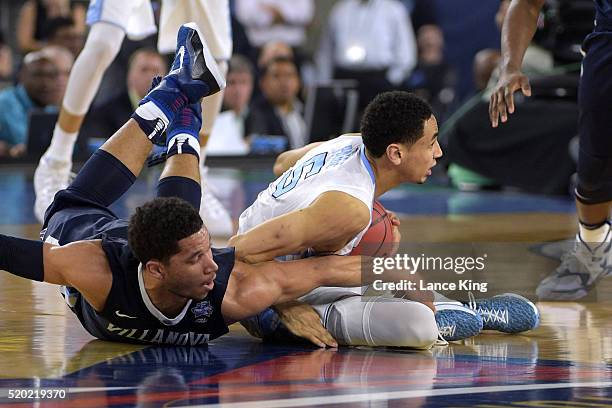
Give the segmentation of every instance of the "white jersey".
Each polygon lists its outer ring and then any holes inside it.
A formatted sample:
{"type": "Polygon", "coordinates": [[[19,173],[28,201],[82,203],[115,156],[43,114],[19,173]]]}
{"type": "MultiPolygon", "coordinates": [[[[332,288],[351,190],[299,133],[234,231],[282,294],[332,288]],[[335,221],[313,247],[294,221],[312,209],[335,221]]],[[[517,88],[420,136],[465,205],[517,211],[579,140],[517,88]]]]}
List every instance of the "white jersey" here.
{"type": "MultiPolygon", "coordinates": [[[[346,193],[362,201],[369,209],[371,215],[375,191],[375,180],[373,171],[370,164],[365,156],[364,147],[361,137],[345,135],[324,143],[308,152],[280,177],[269,185],[267,189],[261,192],[254,203],[241,214],[239,221],[239,233],[243,233],[277,216],[308,207],[322,194],[329,191],[338,191],[346,193]]],[[[335,253],[341,255],[348,254],[359,242],[368,227],[366,227],[344,247],[335,253]]]]}

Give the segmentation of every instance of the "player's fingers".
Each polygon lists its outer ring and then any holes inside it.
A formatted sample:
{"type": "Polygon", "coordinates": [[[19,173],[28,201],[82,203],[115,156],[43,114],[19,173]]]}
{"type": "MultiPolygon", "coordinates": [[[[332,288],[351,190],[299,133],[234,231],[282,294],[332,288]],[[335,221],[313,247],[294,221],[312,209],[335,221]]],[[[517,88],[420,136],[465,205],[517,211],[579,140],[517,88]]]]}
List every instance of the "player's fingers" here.
{"type": "Polygon", "coordinates": [[[494,92],[491,96],[489,104],[489,116],[491,124],[494,128],[498,126],[498,120],[497,99],[497,92],[494,92]]]}
{"type": "Polygon", "coordinates": [[[497,114],[502,123],[506,122],[507,119],[506,106],[504,98],[504,90],[499,90],[501,91],[498,91],[496,108],[497,110],[497,114]]]}
{"type": "Polygon", "coordinates": [[[390,211],[387,210],[387,213],[391,222],[392,225],[394,226],[398,226],[400,225],[400,221],[396,214],[394,212],[390,211]]]}
{"type": "Polygon", "coordinates": [[[520,81],[521,89],[522,91],[525,96],[531,96],[531,88],[530,83],[528,77],[524,76],[520,81]]]}
{"type": "Polygon", "coordinates": [[[320,340],[322,340],[326,345],[330,347],[337,348],[338,344],[331,334],[325,329],[323,327],[323,331],[320,334],[320,340]]]}
{"type": "Polygon", "coordinates": [[[312,343],[319,347],[324,348],[326,347],[325,343],[318,338],[314,335],[310,334],[311,335],[306,335],[305,338],[306,338],[312,343]]]}
{"type": "Polygon", "coordinates": [[[513,91],[510,87],[506,87],[504,94],[504,100],[507,107],[508,113],[510,114],[514,113],[514,108],[513,91]]]}

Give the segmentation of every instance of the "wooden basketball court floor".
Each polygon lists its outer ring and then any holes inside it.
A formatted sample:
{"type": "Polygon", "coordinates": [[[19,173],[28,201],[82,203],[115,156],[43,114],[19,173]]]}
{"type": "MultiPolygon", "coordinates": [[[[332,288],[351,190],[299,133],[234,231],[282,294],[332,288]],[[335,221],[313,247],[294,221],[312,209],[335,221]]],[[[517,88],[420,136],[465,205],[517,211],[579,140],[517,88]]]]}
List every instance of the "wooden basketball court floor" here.
{"type": "MultiPolygon", "coordinates": [[[[89,337],[63,302],[56,286],[25,281],[0,271],[0,404],[11,407],[92,407],[105,406],[170,407],[193,406],[262,407],[335,406],[370,407],[612,407],[612,278],[603,281],[586,300],[579,302],[540,302],[541,322],[539,329],[519,335],[485,333],[466,341],[424,351],[359,347],[322,350],[303,345],[263,344],[237,327],[207,347],[146,347],[105,342],[89,337]],[[66,391],[65,398],[32,400],[9,398],[9,392],[26,389],[66,391]]],[[[396,189],[382,198],[384,206],[401,214],[403,241],[444,249],[470,248],[475,253],[489,253],[486,271],[476,278],[490,282],[490,291],[478,297],[512,290],[532,298],[535,286],[559,261],[538,253],[539,243],[572,237],[575,226],[573,204],[569,198],[551,198],[510,192],[464,193],[434,184],[396,189]]],[[[0,232],[36,239],[39,227],[32,214],[33,194],[31,167],[0,168],[0,232]]],[[[246,172],[214,170],[215,184],[236,216],[270,180],[271,174],[268,170],[246,172]]],[[[157,174],[146,174],[115,208],[121,216],[149,197],[157,174]]]]}

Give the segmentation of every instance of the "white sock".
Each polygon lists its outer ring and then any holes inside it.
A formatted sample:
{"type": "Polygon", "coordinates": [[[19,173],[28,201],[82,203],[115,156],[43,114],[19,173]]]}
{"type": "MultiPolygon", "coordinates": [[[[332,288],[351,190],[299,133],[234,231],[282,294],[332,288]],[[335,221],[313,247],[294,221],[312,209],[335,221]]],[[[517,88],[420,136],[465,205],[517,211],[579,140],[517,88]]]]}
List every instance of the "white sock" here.
{"type": "Polygon", "coordinates": [[[605,223],[601,226],[595,229],[589,229],[585,227],[582,223],[579,223],[579,233],[581,238],[585,243],[590,244],[594,244],[591,246],[596,246],[601,243],[605,240],[607,235],[610,228],[609,224],[605,223]]]}
{"type": "Polygon", "coordinates": [[[70,133],[65,131],[56,123],[50,145],[45,153],[45,156],[61,161],[71,161],[77,137],[77,133],[70,133]]]}

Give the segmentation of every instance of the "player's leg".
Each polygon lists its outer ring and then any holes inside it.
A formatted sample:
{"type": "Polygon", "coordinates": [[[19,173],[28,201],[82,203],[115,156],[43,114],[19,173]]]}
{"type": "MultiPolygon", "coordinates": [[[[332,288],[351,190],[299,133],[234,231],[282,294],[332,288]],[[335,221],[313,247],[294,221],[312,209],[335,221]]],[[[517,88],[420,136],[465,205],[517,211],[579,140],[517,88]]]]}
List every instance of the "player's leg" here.
{"type": "MultiPolygon", "coordinates": [[[[191,103],[198,103],[203,96],[216,92],[224,86],[224,80],[217,71],[209,69],[211,59],[203,45],[195,26],[184,26],[179,30],[176,56],[171,72],[158,83],[143,99],[130,120],[106,142],[88,161],[67,190],[73,190],[82,196],[103,206],[108,206],[122,195],[131,185],[139,173],[152,147],[152,143],[161,143],[164,131],[175,118],[184,111],[184,107],[191,103]]],[[[180,143],[173,144],[172,141],[182,142],[186,140],[173,137],[174,133],[170,132],[170,147],[180,150],[189,147],[189,142],[184,146],[180,143]]],[[[200,177],[195,168],[192,173],[194,178],[200,177]]],[[[187,119],[193,121],[193,115],[186,115],[187,119]]],[[[180,125],[170,129],[183,129],[180,125]]]]}
{"type": "Polygon", "coordinates": [[[582,298],[599,279],[609,274],[612,270],[611,232],[609,219],[612,206],[612,138],[609,134],[612,123],[612,118],[609,114],[609,108],[612,104],[612,51],[608,45],[608,36],[597,35],[586,42],[588,49],[582,64],[582,73],[579,91],[579,124],[580,146],[578,166],[578,185],[576,189],[576,203],[579,220],[579,229],[573,250],[563,256],[561,265],[538,285],[537,292],[540,299],[563,300],[574,300],[582,298]]]}
{"type": "Polygon", "coordinates": [[[56,192],[67,187],[72,164],[73,149],[84,117],[99,87],[103,74],[118,52],[125,35],[124,30],[118,26],[104,22],[98,22],[92,26],[84,47],[76,60],[71,72],[57,122],[50,145],[40,160],[34,176],[34,183],[36,198],[34,211],[38,219],[42,221],[44,212],[51,202],[56,192]]]}
{"type": "MultiPolygon", "coordinates": [[[[211,54],[217,62],[219,71],[225,76],[227,69],[227,61],[231,56],[232,45],[229,12],[229,2],[225,0],[165,0],[162,4],[160,16],[158,46],[159,51],[163,53],[170,52],[174,46],[173,34],[179,25],[188,20],[194,21],[198,24],[210,50],[211,54]]],[[[200,159],[201,167],[202,195],[200,213],[204,222],[213,235],[230,235],[234,232],[231,216],[214,194],[207,182],[208,168],[204,165],[206,157],[205,148],[216,118],[221,109],[223,93],[221,92],[202,100],[203,120],[199,138],[201,146],[200,159]]]]}
{"type": "Polygon", "coordinates": [[[166,149],[167,159],[157,187],[157,197],[178,197],[187,201],[195,208],[199,210],[201,205],[201,193],[199,163],[200,146],[199,141],[199,130],[201,126],[201,104],[197,102],[184,108],[175,120],[170,125],[167,131],[167,142],[166,149]]]}
{"type": "Polygon", "coordinates": [[[87,24],[91,26],[86,42],[72,69],[50,146],[41,159],[35,173],[34,182],[36,194],[35,215],[42,221],[45,210],[52,200],[55,193],[67,186],[72,165],[71,161],[74,145],[84,117],[99,87],[104,73],[116,56],[126,34],[132,39],[139,39],[155,33],[156,28],[150,0],[104,0],[106,1],[91,1],[87,14],[87,24]]]}
{"type": "MultiPolygon", "coordinates": [[[[231,216],[227,210],[219,200],[208,179],[209,168],[205,165],[206,155],[206,145],[211,134],[214,122],[221,109],[223,95],[220,93],[209,98],[205,98],[202,102],[203,116],[203,124],[200,133],[200,139],[202,143],[200,164],[201,168],[202,192],[202,203],[207,205],[202,205],[200,209],[200,214],[204,222],[209,228],[210,234],[215,235],[231,236],[234,232],[234,228],[231,216]]],[[[227,65],[225,62],[219,65],[223,72],[227,73],[227,65]]]]}
{"type": "Polygon", "coordinates": [[[390,346],[418,348],[423,349],[430,348],[438,338],[438,329],[434,313],[430,308],[421,303],[396,298],[351,296],[343,298],[329,305],[314,306],[321,316],[323,324],[340,345],[390,346]]]}

